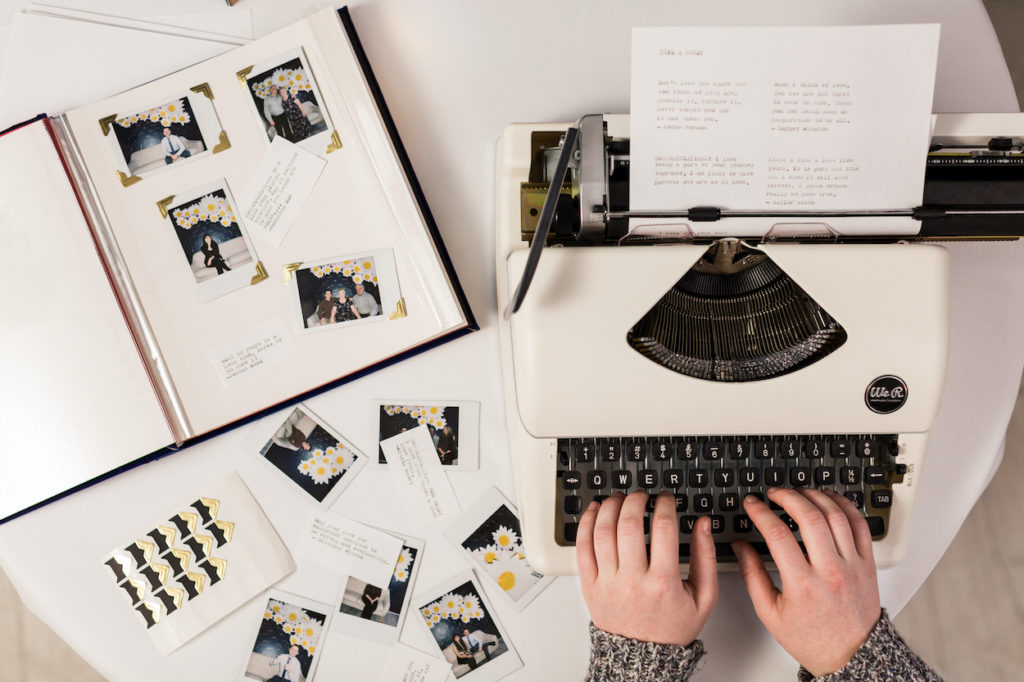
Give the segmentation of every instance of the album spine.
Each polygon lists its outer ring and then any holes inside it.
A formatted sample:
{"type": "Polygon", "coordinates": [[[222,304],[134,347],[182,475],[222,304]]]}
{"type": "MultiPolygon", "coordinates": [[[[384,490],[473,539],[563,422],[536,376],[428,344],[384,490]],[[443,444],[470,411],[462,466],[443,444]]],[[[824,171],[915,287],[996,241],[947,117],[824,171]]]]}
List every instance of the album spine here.
{"type": "Polygon", "coordinates": [[[175,443],[179,445],[194,435],[183,405],[132,280],[84,163],[65,116],[46,118],[44,122],[75,194],[111,287],[136,346],[175,443]]]}

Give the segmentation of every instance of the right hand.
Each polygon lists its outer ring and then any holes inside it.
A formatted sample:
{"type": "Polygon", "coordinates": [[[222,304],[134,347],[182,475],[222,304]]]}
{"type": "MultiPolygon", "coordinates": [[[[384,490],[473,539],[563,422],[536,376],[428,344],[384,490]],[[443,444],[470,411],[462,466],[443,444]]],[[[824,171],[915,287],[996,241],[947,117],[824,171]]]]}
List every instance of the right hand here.
{"type": "Polygon", "coordinates": [[[744,500],[745,510],[765,540],[780,575],[782,590],[777,589],[757,553],[746,541],[733,542],[743,578],[758,617],[779,644],[813,675],[822,676],[841,670],[867,639],[879,619],[881,610],[871,535],[864,517],[847,498],[831,491],[773,488],[768,491],[768,498],[780,506],[797,522],[807,552],[805,556],[787,525],[773,513],[765,503],[751,496],[744,500]]]}

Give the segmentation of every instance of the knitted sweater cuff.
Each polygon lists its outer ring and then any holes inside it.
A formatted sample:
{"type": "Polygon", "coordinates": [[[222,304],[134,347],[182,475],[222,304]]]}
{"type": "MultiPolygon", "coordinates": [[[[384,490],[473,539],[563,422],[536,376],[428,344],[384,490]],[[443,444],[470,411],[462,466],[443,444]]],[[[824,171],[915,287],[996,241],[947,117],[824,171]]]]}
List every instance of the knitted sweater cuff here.
{"type": "Polygon", "coordinates": [[[890,620],[885,609],[881,609],[881,616],[865,642],[846,665],[838,671],[817,678],[801,666],[798,676],[799,682],[878,682],[896,680],[903,682],[942,682],[942,678],[919,657],[910,648],[899,635],[890,620]]]}
{"type": "Polygon", "coordinates": [[[642,641],[605,632],[590,623],[591,656],[587,679],[605,682],[681,682],[688,679],[696,669],[698,662],[705,653],[701,640],[696,640],[687,647],[642,641]]]}

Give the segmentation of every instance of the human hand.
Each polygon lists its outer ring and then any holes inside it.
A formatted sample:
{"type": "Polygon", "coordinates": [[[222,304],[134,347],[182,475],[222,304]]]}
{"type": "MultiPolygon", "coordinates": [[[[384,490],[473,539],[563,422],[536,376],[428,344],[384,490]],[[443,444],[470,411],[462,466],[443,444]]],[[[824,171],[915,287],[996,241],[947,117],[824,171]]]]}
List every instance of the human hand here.
{"type": "Polygon", "coordinates": [[[694,526],[690,574],[686,581],[681,580],[678,562],[679,531],[672,495],[661,494],[656,501],[650,532],[651,544],[649,562],[646,549],[643,522],[648,495],[637,490],[627,497],[618,492],[600,504],[592,502],[581,518],[576,539],[576,552],[582,592],[594,625],[604,631],[642,641],[689,646],[695,640],[706,623],[718,598],[718,582],[715,545],[710,533],[710,520],[702,517],[694,526]]]}
{"type": "Polygon", "coordinates": [[[806,558],[786,524],[774,514],[764,502],[749,496],[744,501],[745,510],[763,537],[779,571],[782,590],[777,589],[757,553],[746,541],[733,542],[742,575],[758,617],[780,645],[814,676],[830,674],[843,668],[866,640],[880,617],[881,610],[871,536],[866,520],[848,499],[832,491],[772,488],[768,492],[768,498],[779,505],[797,522],[807,553],[806,558]]]}

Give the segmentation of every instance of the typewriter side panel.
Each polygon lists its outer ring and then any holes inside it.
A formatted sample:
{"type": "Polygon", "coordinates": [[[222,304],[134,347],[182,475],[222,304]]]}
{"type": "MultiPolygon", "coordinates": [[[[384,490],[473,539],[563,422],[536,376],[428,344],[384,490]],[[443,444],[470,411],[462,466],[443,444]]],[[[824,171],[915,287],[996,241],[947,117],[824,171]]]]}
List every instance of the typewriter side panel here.
{"type": "MultiPolygon", "coordinates": [[[[552,438],[534,438],[527,433],[519,416],[509,322],[500,317],[517,280],[510,281],[503,265],[511,251],[526,249],[529,245],[521,240],[520,221],[519,183],[528,177],[530,162],[530,135],[536,126],[520,124],[508,126],[498,143],[496,157],[496,192],[495,241],[497,272],[498,321],[505,409],[511,459],[525,550],[531,565],[545,575],[571,575],[576,573],[575,548],[558,545],[555,540],[556,506],[561,502],[556,490],[556,440],[552,438]]],[[[567,125],[545,125],[544,129],[556,130],[567,125]]]]}

